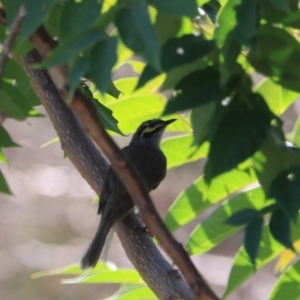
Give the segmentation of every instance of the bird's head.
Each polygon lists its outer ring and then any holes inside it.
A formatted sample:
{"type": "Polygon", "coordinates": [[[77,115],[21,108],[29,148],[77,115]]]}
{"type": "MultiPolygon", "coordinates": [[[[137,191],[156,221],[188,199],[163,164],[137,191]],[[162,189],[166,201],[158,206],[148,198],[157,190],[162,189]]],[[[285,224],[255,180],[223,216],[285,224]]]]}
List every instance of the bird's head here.
{"type": "Polygon", "coordinates": [[[139,142],[143,142],[158,146],[160,142],[165,129],[169,124],[173,123],[176,119],[165,120],[157,119],[152,119],[142,123],[138,128],[133,136],[131,143],[139,142]]]}

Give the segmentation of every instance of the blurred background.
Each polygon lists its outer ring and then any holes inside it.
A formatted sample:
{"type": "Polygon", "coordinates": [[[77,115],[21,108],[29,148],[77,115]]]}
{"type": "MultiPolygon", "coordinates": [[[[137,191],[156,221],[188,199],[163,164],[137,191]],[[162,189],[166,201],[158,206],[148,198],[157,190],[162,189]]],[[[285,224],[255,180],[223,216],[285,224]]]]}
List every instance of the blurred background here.
{"type": "MultiPolygon", "coordinates": [[[[22,148],[3,149],[10,162],[10,168],[1,163],[1,168],[14,195],[10,197],[0,193],[0,300],[69,300],[88,300],[105,298],[119,289],[118,285],[61,284],[62,276],[51,276],[32,279],[31,274],[38,271],[63,267],[71,263],[78,262],[98,226],[97,204],[91,204],[95,194],[68,160],[64,158],[59,142],[44,148],[39,147],[44,143],[54,138],[56,134],[49,119],[45,118],[28,119],[27,123],[7,120],[3,123],[14,141],[20,144],[22,148]]],[[[222,295],[226,285],[232,262],[232,257],[242,243],[243,234],[239,233],[208,253],[193,259],[197,267],[218,294],[222,295]]],[[[172,202],[180,192],[191,184],[193,180],[201,175],[204,162],[200,161],[170,170],[165,180],[152,195],[162,217],[172,202]]],[[[230,300],[241,299],[261,300],[266,299],[275,281],[273,270],[274,264],[271,263],[229,297],[230,300]]],[[[119,267],[132,267],[115,235],[107,258],[112,261],[119,267]]],[[[191,229],[211,211],[207,211],[199,218],[174,234],[179,241],[185,242],[191,229]]],[[[284,116],[286,132],[290,132],[300,109],[293,105],[284,116]]],[[[118,137],[117,141],[120,146],[127,144],[129,138],[118,137]]]]}

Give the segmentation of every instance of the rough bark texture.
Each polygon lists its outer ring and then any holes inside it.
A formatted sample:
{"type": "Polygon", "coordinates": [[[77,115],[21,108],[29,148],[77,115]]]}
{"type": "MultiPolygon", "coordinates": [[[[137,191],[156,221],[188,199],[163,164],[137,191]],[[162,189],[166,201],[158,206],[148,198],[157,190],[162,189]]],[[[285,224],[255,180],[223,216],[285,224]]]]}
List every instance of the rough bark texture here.
{"type": "MultiPolygon", "coordinates": [[[[109,165],[90,139],[86,136],[80,124],[72,112],[61,99],[58,92],[46,71],[42,70],[34,69],[33,65],[41,60],[40,56],[34,49],[25,57],[19,60],[33,80],[33,86],[40,98],[55,128],[60,139],[63,150],[77,169],[97,194],[99,194],[109,165]]],[[[128,257],[151,289],[152,289],[159,299],[193,299],[193,295],[181,276],[163,257],[154,244],[149,234],[142,230],[143,225],[138,216],[131,214],[120,223],[116,230],[128,257]]]]}

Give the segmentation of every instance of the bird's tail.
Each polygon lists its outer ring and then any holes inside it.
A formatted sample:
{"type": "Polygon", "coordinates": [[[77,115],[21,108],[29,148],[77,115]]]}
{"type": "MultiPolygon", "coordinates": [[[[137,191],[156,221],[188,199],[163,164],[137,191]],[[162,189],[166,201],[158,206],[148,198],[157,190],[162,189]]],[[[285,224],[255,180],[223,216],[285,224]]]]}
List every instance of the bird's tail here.
{"type": "Polygon", "coordinates": [[[81,267],[82,269],[93,268],[97,263],[103,250],[105,256],[106,254],[112,238],[113,232],[113,225],[111,219],[104,218],[107,220],[105,220],[101,219],[101,221],[97,231],[92,241],[84,255],[82,259],[81,260],[81,267]]]}

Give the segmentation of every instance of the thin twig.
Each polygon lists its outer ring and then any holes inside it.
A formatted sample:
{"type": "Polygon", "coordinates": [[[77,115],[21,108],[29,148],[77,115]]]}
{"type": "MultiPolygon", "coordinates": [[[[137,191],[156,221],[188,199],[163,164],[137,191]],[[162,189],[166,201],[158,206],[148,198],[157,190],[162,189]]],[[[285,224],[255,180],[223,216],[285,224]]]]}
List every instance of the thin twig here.
{"type": "Polygon", "coordinates": [[[6,38],[3,44],[2,51],[0,58],[0,78],[1,80],[2,76],[4,68],[6,62],[10,51],[15,39],[19,33],[21,25],[26,15],[25,7],[22,5],[19,9],[19,10],[12,24],[10,32],[6,38]]]}

